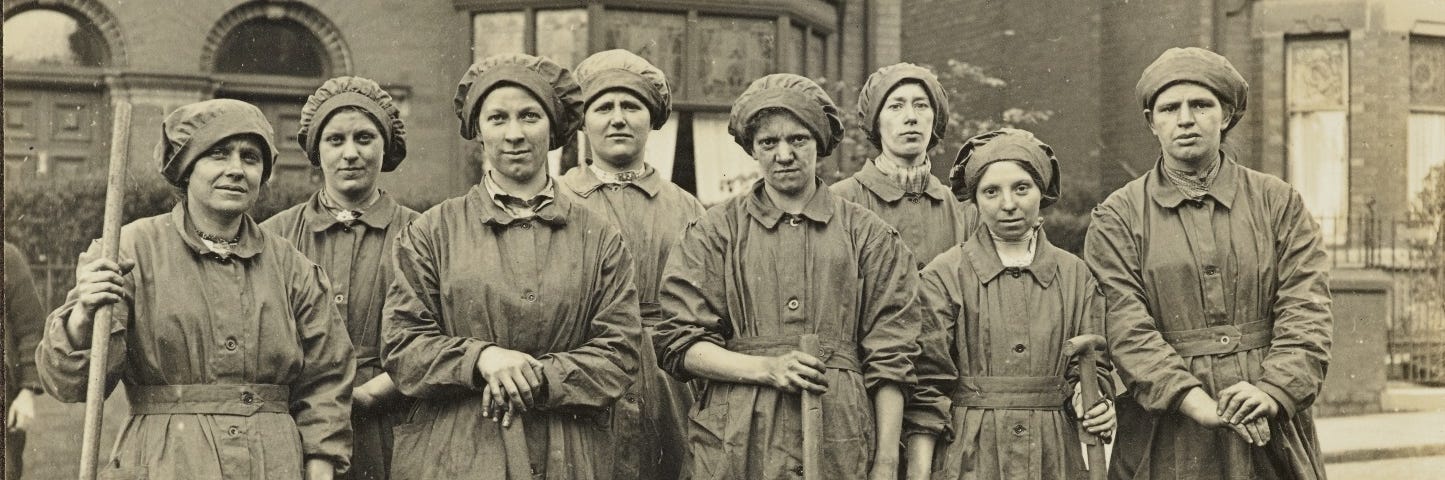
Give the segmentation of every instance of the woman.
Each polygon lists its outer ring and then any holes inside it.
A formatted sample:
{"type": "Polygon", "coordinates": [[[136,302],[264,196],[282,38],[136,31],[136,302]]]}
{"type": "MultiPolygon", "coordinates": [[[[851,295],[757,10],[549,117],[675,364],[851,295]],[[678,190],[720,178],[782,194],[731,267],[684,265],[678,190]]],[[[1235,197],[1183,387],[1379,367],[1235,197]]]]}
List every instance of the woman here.
{"type": "Polygon", "coordinates": [[[823,420],[819,434],[821,478],[895,478],[905,390],[912,384],[912,359],[917,353],[918,324],[911,311],[918,276],[911,256],[895,230],[864,208],[832,195],[816,176],[817,159],[830,153],[842,137],[842,126],[830,97],[811,80],[792,74],[773,74],[754,81],[733,105],[728,132],[759,163],[763,176],[749,191],[713,208],[688,229],[668,259],[660,299],[670,319],[658,325],[654,338],[663,367],[679,379],[704,378],[708,386],[691,413],[689,444],[692,460],[682,478],[775,479],[804,474],[799,394],[805,391],[819,396],[823,420]],[[802,335],[819,336],[820,350],[800,351],[802,335]]]}
{"type": "Polygon", "coordinates": [[[547,171],[547,151],[562,147],[575,133],[581,112],[580,89],[569,72],[547,59],[514,54],[490,57],[471,66],[461,80],[456,101],[464,138],[478,140],[488,173],[465,197],[451,199],[422,214],[402,231],[396,250],[397,276],[388,295],[384,319],[385,367],[403,393],[419,398],[406,423],[397,426],[392,475],[398,478],[579,479],[608,478],[612,446],[606,427],[610,420],[608,408],[625,392],[637,367],[641,324],[632,261],[617,230],[604,218],[561,194],[547,171]]]}
{"type": "Polygon", "coordinates": [[[356,376],[354,384],[352,422],[354,431],[353,464],[344,478],[386,480],[390,461],[392,412],[405,406],[390,376],[381,370],[380,323],[385,291],[392,281],[392,255],[395,237],[418,213],[401,205],[375,184],[380,173],[394,171],[406,157],[405,126],[389,94],[372,80],[358,77],[338,77],[326,81],[302,106],[298,142],[313,164],[321,168],[324,186],[307,201],[279,213],[261,224],[261,228],[286,239],[327,273],[332,282],[334,302],[339,309],[355,349],[356,376]]]}
{"type": "Polygon", "coordinates": [[[1321,248],[1321,234],[1298,193],[1283,180],[1245,168],[1220,142],[1244,114],[1249,86],[1224,56],[1197,48],[1168,50],[1144,71],[1135,89],[1146,119],[1162,150],[1154,169],[1111,194],[1095,211],[1086,239],[1085,255],[1108,301],[1107,331],[1112,354],[1130,394],[1119,397],[1121,421],[1111,469],[1111,477],[1202,479],[1227,478],[1324,478],[1325,473],[1310,409],[1325,379],[1332,329],[1326,258],[1321,248]]]}
{"type": "Polygon", "coordinates": [[[591,164],[574,168],[559,180],[561,190],[579,204],[604,214],[620,229],[634,261],[644,330],[640,352],[641,364],[632,387],[614,407],[612,426],[615,445],[627,445],[614,453],[613,479],[677,479],[685,456],[686,413],[694,397],[687,385],[668,376],[659,369],[649,333],[663,316],[657,299],[662,270],[670,250],[687,225],[703,214],[703,207],[697,199],[661,175],[646,162],[646,145],[650,131],[664,126],[671,111],[671,94],[665,74],[646,60],[625,50],[609,50],[590,56],[577,65],[576,76],[585,98],[582,128],[591,151],[591,164]]]}
{"type": "Polygon", "coordinates": [[[5,402],[4,412],[6,417],[4,478],[19,478],[23,472],[23,458],[28,432],[34,428],[35,397],[43,393],[37,374],[34,354],[46,313],[43,308],[26,256],[19,248],[7,241],[4,245],[4,311],[3,347],[5,390],[5,402]]]}
{"type": "Polygon", "coordinates": [[[972,204],[955,200],[945,185],[932,175],[928,151],[939,143],[945,134],[949,118],[949,107],[947,94],[932,71],[909,63],[900,63],[882,68],[870,75],[859,94],[857,116],[868,129],[868,138],[881,153],[851,177],[829,187],[834,194],[865,207],[896,228],[914,255],[920,269],[937,255],[965,241],[978,228],[977,209],[972,204]]]}
{"type": "MultiPolygon", "coordinates": [[[[983,226],[976,238],[937,257],[923,271],[919,297],[929,330],[918,370],[920,389],[908,415],[929,432],[949,431],[949,444],[934,455],[936,434],[924,433],[909,436],[909,478],[955,479],[1051,479],[1082,478],[1086,475],[1078,438],[1077,364],[1063,355],[1063,343],[1077,335],[1103,332],[1103,300],[1085,263],[1050,243],[1043,232],[1040,211],[1059,200],[1061,176],[1052,150],[1025,130],[1003,129],[973,137],[963,146],[950,176],[957,199],[977,204],[983,226]]],[[[1090,405],[1082,424],[1095,435],[1104,435],[1113,427],[1114,413],[1110,403],[1090,405]]],[[[1108,385],[1108,366],[1100,366],[1101,385],[1108,385]]]]}
{"type": "Polygon", "coordinates": [[[300,479],[324,479],[347,469],[350,459],[352,350],[324,273],[283,238],[263,231],[248,215],[276,160],[272,129],[260,110],[244,102],[220,99],[182,106],[165,118],[157,151],[161,175],[180,191],[181,200],[171,212],[133,222],[121,230],[119,262],[99,258],[98,243],[82,255],[75,285],[64,304],[49,316],[37,356],[42,384],[64,402],[85,401],[93,316],[99,308],[110,305],[114,316],[106,369],[107,394],[119,382],[125,382],[131,414],[101,475],[116,478],[300,479]]]}

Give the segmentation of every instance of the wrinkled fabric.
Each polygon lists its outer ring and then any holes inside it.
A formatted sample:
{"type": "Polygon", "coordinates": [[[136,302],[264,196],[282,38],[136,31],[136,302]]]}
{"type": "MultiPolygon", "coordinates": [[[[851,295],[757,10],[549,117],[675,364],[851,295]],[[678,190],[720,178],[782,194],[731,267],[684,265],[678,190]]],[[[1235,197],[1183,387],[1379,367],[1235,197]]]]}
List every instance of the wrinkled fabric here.
{"type": "Polygon", "coordinates": [[[663,178],[647,166],[649,172],[633,182],[624,184],[605,184],[587,167],[574,168],[560,179],[561,190],[578,204],[603,214],[620,231],[634,262],[638,295],[644,328],[640,349],[641,362],[632,386],[613,409],[612,429],[614,445],[626,445],[613,453],[612,479],[671,480],[678,478],[685,458],[687,413],[693,402],[694,393],[688,385],[666,375],[659,367],[651,338],[653,327],[665,318],[657,300],[660,280],[671,249],[687,226],[703,214],[703,206],[695,197],[663,178]]]}
{"type": "Polygon", "coordinates": [[[671,113],[671,92],[664,73],[645,59],[627,50],[613,49],[591,55],[578,64],[575,71],[575,76],[581,88],[585,106],[607,91],[617,89],[626,90],[649,108],[652,129],[656,130],[665,125],[671,113]]]}
{"type": "Polygon", "coordinates": [[[584,100],[579,86],[571,73],[565,68],[548,59],[524,54],[500,54],[482,60],[471,65],[460,80],[454,102],[456,113],[461,122],[461,137],[470,140],[475,139],[479,133],[477,121],[478,110],[489,92],[499,86],[510,85],[522,88],[535,97],[547,113],[550,129],[550,150],[561,148],[575,133],[582,121],[582,107],[584,100]]]}
{"type": "MultiPolygon", "coordinates": [[[[354,370],[352,346],[339,313],[330,299],[331,290],[326,275],[284,239],[261,230],[248,216],[243,218],[236,255],[224,260],[206,249],[185,216],[183,203],[169,213],[132,222],[121,230],[120,258],[135,260],[136,266],[124,277],[127,300],[114,308],[106,372],[106,394],[123,381],[129,396],[153,386],[282,385],[290,388],[289,414],[258,411],[252,414],[134,414],[129,417],[101,474],[133,478],[301,479],[304,459],[326,459],[342,471],[348,467],[351,449],[350,398],[354,370]]],[[[91,351],[72,346],[63,326],[78,300],[72,296],[46,319],[45,336],[36,355],[45,389],[65,402],[84,402],[91,351]]],[[[98,241],[78,261],[82,266],[99,257],[98,241]]],[[[251,406],[242,397],[232,404],[251,406]]]]}
{"type": "MultiPolygon", "coordinates": [[[[1063,343],[1078,335],[1103,332],[1104,300],[1085,262],[1050,244],[1042,232],[1037,238],[1037,253],[1029,266],[1005,269],[988,234],[939,255],[923,271],[919,297],[925,325],[924,352],[918,361],[919,388],[905,415],[910,428],[937,435],[947,431],[946,442],[936,448],[933,469],[936,479],[1048,479],[1083,478],[1086,474],[1076,424],[1063,410],[1077,381],[1077,361],[1064,356],[1063,343]],[[1065,390],[1048,409],[1019,404],[1005,409],[957,404],[951,400],[960,388],[961,377],[1065,377],[1065,390]]],[[[1101,384],[1107,383],[1109,366],[1100,364],[1101,384]]]]}
{"type": "MultiPolygon", "coordinates": [[[[654,338],[663,368],[679,379],[692,379],[682,365],[687,351],[699,341],[728,347],[729,343],[775,339],[784,343],[768,356],[798,349],[796,336],[813,333],[839,346],[836,352],[818,355],[827,363],[838,357],[857,358],[857,367],[825,369],[828,391],[820,396],[823,421],[820,444],[823,478],[854,478],[870,469],[876,445],[870,393],[883,384],[896,384],[906,389],[913,384],[912,361],[917,352],[918,323],[912,312],[917,276],[911,255],[893,229],[865,209],[833,195],[821,185],[798,216],[781,211],[767,197],[760,179],[749,192],[710,209],[704,217],[689,227],[668,260],[659,297],[669,319],[658,325],[654,338]]],[[[763,386],[711,380],[690,413],[689,446],[692,458],[682,478],[717,479],[790,479],[802,473],[800,396],[763,386]]]]}
{"type": "MultiPolygon", "coordinates": [[[[905,244],[909,247],[919,269],[941,253],[956,245],[964,243],[980,225],[977,207],[971,202],[961,202],[950,196],[948,188],[930,174],[927,189],[920,193],[907,193],[891,178],[883,174],[873,162],[869,162],[850,178],[839,181],[830,187],[832,193],[846,200],[856,203],[873,212],[898,231],[905,244]]],[[[888,160],[879,157],[875,162],[888,160]]]]}
{"type": "MultiPolygon", "coordinates": [[[[4,275],[5,284],[3,348],[6,410],[2,413],[8,414],[9,406],[23,388],[32,390],[37,395],[43,392],[36,373],[35,352],[47,313],[41,303],[30,268],[23,252],[9,242],[4,242],[4,275]]],[[[26,430],[5,430],[5,478],[19,478],[23,470],[23,454],[26,442],[26,430]]]]}
{"type": "Polygon", "coordinates": [[[810,79],[794,74],[779,73],[765,76],[753,81],[749,86],[734,102],[730,111],[728,132],[741,147],[751,156],[753,148],[752,134],[747,127],[762,110],[769,108],[781,108],[789,112],[812,133],[817,143],[817,157],[827,157],[843,139],[843,127],[837,107],[825,90],[810,79]]]}
{"type": "Polygon", "coordinates": [[[1031,132],[1010,128],[1003,128],[975,136],[966,141],[958,153],[950,173],[952,191],[960,201],[973,201],[982,176],[990,164],[1001,161],[1018,161],[1042,182],[1039,188],[1041,195],[1040,208],[1047,208],[1059,199],[1061,191],[1060,169],[1052,148],[1035,137],[1031,132]]]}
{"type": "Polygon", "coordinates": [[[263,166],[262,183],[266,182],[279,154],[276,148],[273,128],[260,109],[246,102],[229,99],[213,99],[181,106],[166,116],[162,124],[161,138],[154,149],[161,175],[170,185],[179,187],[184,186],[192,166],[204,153],[218,142],[235,135],[253,135],[262,142],[263,166]]]}
{"type": "Polygon", "coordinates": [[[917,83],[922,87],[932,103],[934,114],[931,136],[928,149],[936,147],[945,136],[949,118],[949,104],[947,94],[936,75],[924,67],[904,62],[881,68],[869,76],[860,90],[856,114],[867,132],[867,137],[875,148],[883,148],[877,124],[878,117],[889,94],[900,85],[906,83],[917,83]]]}
{"type": "Polygon", "coordinates": [[[310,96],[302,107],[297,141],[313,165],[320,165],[319,146],[324,126],[333,114],[345,108],[361,108],[377,126],[385,145],[381,171],[386,172],[394,171],[407,155],[406,132],[404,122],[390,94],[373,80],[360,77],[344,76],[329,79],[310,96]]]}
{"type": "Polygon", "coordinates": [[[1247,169],[1226,153],[1219,174],[1202,201],[1187,201],[1179,189],[1162,178],[1162,160],[1150,172],[1119,189],[1094,210],[1085,245],[1085,257],[1099,281],[1108,306],[1107,332],[1114,360],[1131,395],[1119,399],[1120,425],[1110,473],[1115,478],[1324,478],[1324,471],[1310,407],[1316,399],[1326,375],[1332,331],[1326,260],[1319,228],[1292,187],[1278,178],[1247,169]],[[1184,394],[1196,386],[1216,398],[1219,391],[1241,381],[1250,382],[1272,396],[1282,406],[1278,416],[1269,420],[1273,438],[1266,447],[1252,447],[1228,429],[1208,430],[1176,410],[1184,394]],[[1268,323],[1267,347],[1184,358],[1162,334],[1211,327],[1234,329],[1260,321],[1268,323]]]}
{"type": "Polygon", "coordinates": [[[534,477],[556,480],[606,478],[614,448],[608,428],[610,408],[628,387],[637,368],[641,327],[633,263],[620,234],[605,218],[559,195],[530,219],[515,219],[494,204],[484,185],[476,185],[464,196],[448,200],[417,217],[396,242],[396,273],[383,314],[384,365],[403,394],[419,398],[405,422],[396,426],[392,478],[450,479],[455,478],[509,479],[502,426],[483,416],[481,395],[487,384],[475,366],[483,349],[493,345],[526,353],[542,362],[545,387],[538,405],[519,416],[510,428],[521,430],[534,477]]]}
{"type": "MultiPolygon", "coordinates": [[[[261,224],[262,229],[286,239],[327,273],[332,283],[332,294],[329,299],[339,310],[354,348],[356,371],[353,386],[359,387],[382,373],[380,345],[381,318],[387,290],[393,278],[393,254],[399,233],[418,213],[399,204],[385,191],[354,223],[340,222],[322,203],[322,192],[317,192],[307,201],[280,212],[261,224]]],[[[394,411],[406,407],[406,401],[374,406],[371,412],[353,408],[351,419],[354,431],[352,469],[341,478],[386,480],[392,445],[391,427],[396,421],[394,411]]]]}
{"type": "Polygon", "coordinates": [[[1225,126],[1226,133],[1242,118],[1246,109],[1249,89],[1248,83],[1226,58],[1214,52],[1198,47],[1171,48],[1163,53],[1145,69],[1135,87],[1135,94],[1142,108],[1147,111],[1152,109],[1156,97],[1168,87],[1181,82],[1195,83],[1211,90],[1230,110],[1225,126]]]}

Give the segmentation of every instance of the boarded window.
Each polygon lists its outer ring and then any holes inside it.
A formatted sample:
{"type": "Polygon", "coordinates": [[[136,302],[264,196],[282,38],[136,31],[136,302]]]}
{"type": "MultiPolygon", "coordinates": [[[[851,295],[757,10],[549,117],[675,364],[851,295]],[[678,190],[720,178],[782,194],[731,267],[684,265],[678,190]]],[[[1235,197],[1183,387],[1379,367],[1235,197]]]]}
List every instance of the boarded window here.
{"type": "Polygon", "coordinates": [[[1288,118],[1288,179],[1303,196],[1305,204],[1313,215],[1320,218],[1325,238],[1333,243],[1344,239],[1349,197],[1348,173],[1349,157],[1348,75],[1349,68],[1347,39],[1335,37],[1319,38],[1292,38],[1288,40],[1286,75],[1288,118]]]}
{"type": "Polygon", "coordinates": [[[698,48],[701,54],[694,61],[697,78],[696,101],[730,104],[752,81],[775,71],[776,28],[775,20],[713,17],[701,17],[696,29],[698,48]]]}
{"type": "Polygon", "coordinates": [[[489,13],[473,15],[473,46],[474,62],[495,55],[506,53],[524,53],[525,12],[489,13]]]}
{"type": "Polygon", "coordinates": [[[538,55],[549,58],[570,70],[588,56],[588,18],[586,9],[567,9],[565,10],[545,10],[536,12],[536,42],[538,55]]]}
{"type": "MultiPolygon", "coordinates": [[[[1408,128],[1408,183],[1409,201],[1417,206],[1429,175],[1433,170],[1439,175],[1445,175],[1445,170],[1437,168],[1445,164],[1445,37],[1416,36],[1410,38],[1411,74],[1411,110],[1408,128]]],[[[1437,184],[1445,183],[1437,178],[1437,184]]]]}

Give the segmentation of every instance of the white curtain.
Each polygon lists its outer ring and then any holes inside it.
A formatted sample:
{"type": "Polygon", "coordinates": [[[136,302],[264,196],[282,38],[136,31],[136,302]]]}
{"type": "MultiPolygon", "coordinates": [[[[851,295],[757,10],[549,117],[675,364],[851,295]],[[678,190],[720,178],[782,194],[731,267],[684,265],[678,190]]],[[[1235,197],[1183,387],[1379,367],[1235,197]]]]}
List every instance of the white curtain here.
{"type": "Polygon", "coordinates": [[[1321,219],[1322,232],[1327,242],[1334,243],[1344,239],[1349,196],[1348,175],[1348,119],[1346,111],[1309,111],[1291,113],[1288,126],[1289,140],[1289,180],[1303,197],[1306,206],[1312,215],[1321,219]]]}
{"type": "Polygon", "coordinates": [[[760,175],[758,165],[742,148],[735,143],[727,131],[728,113],[694,113],[693,118],[693,135],[697,198],[706,205],[717,204],[748,188],[760,175]]]}
{"type": "Polygon", "coordinates": [[[1445,165],[1445,113],[1423,112],[1412,112],[1409,117],[1408,134],[1408,200],[1411,205],[1418,205],[1419,196],[1425,186],[1426,177],[1435,166],[1445,165]]]}

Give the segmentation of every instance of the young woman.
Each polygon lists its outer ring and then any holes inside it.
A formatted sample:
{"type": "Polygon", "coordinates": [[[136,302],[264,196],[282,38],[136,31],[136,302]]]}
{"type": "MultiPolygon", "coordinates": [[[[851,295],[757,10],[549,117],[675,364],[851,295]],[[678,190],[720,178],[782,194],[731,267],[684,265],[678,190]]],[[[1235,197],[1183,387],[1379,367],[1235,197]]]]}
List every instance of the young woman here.
{"type": "MultiPolygon", "coordinates": [[[[1081,373],[1062,351],[1065,342],[1076,335],[1103,332],[1103,298],[1098,294],[1096,282],[1083,261],[1049,243],[1041,227],[1040,211],[1057,201],[1060,194],[1060,171],[1052,150],[1025,130],[1003,129],[971,138],[960,151],[951,174],[953,191],[959,200],[976,202],[983,227],[971,241],[944,252],[923,269],[920,296],[926,333],[918,370],[921,388],[909,410],[918,425],[935,426],[909,437],[909,478],[960,479],[1067,479],[1085,477],[1075,418],[1080,417],[1090,432],[1103,435],[1113,428],[1114,415],[1111,403],[1083,406],[1072,400],[1081,373]],[[935,435],[926,432],[947,431],[948,444],[935,449],[935,435]]],[[[1107,365],[1096,373],[1107,386],[1107,365]]]]}
{"type": "Polygon", "coordinates": [[[478,140],[488,173],[466,196],[448,200],[417,217],[396,242],[397,277],[389,291],[384,318],[385,368],[402,392],[419,400],[406,422],[395,427],[394,478],[577,479],[607,478],[612,466],[608,408],[623,394],[636,370],[641,326],[632,260],[618,231],[606,219],[561,194],[547,171],[547,151],[559,148],[576,132],[583,100],[571,73],[547,59],[515,54],[490,57],[471,66],[462,78],[456,100],[464,138],[478,140]]]}
{"type": "Polygon", "coordinates": [[[401,397],[389,375],[381,370],[380,321],[386,290],[392,281],[394,242],[399,233],[418,213],[401,205],[375,184],[380,173],[395,170],[406,156],[405,127],[389,94],[373,81],[358,77],[339,77],[326,81],[302,106],[298,141],[313,165],[321,166],[324,187],[307,201],[279,213],[262,223],[260,227],[289,240],[305,255],[324,269],[332,281],[333,297],[355,348],[356,370],[352,420],[354,429],[353,464],[343,479],[387,480],[392,440],[393,411],[404,407],[401,397]]]}

